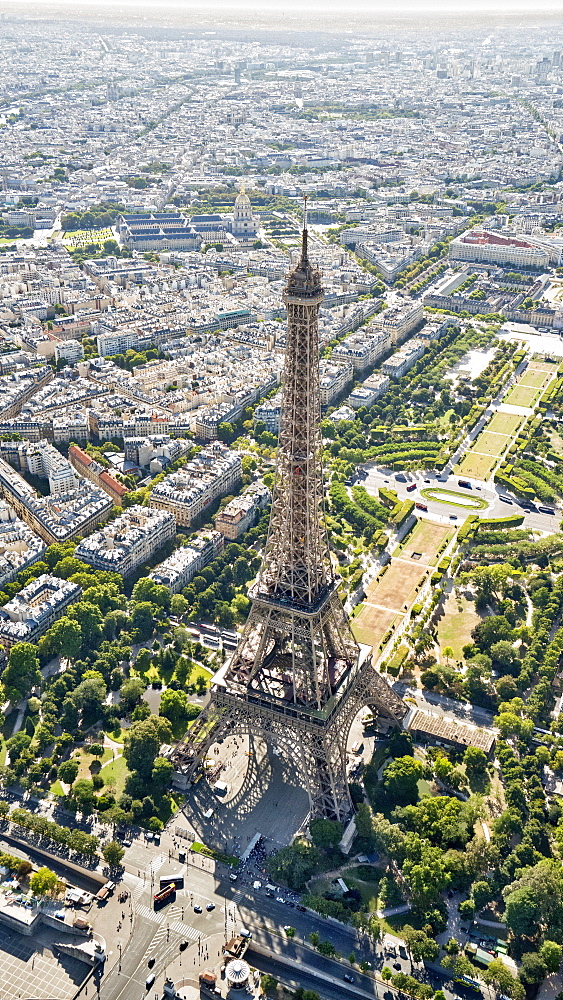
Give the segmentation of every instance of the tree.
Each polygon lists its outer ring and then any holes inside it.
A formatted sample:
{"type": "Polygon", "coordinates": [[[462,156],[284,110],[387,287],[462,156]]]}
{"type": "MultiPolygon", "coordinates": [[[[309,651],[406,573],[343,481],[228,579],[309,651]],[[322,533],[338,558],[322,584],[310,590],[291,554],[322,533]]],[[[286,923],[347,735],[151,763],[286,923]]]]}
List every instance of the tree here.
{"type": "Polygon", "coordinates": [[[515,935],[522,935],[532,938],[538,934],[541,928],[548,928],[552,932],[561,931],[563,927],[563,878],[559,864],[554,861],[546,859],[524,870],[521,876],[503,890],[506,905],[505,912],[505,922],[515,935]]]}
{"type": "Polygon", "coordinates": [[[483,880],[475,882],[472,887],[472,897],[477,911],[482,910],[493,898],[494,892],[489,882],[483,880]]]}
{"type": "Polygon", "coordinates": [[[428,961],[435,961],[438,956],[440,950],[436,941],[428,936],[423,930],[417,930],[408,924],[403,927],[402,935],[410,952],[412,957],[415,962],[428,961]]]}
{"type": "Polygon", "coordinates": [[[35,896],[39,896],[52,895],[58,884],[58,879],[56,874],[46,867],[41,867],[31,876],[30,883],[30,887],[35,896]]]}
{"type": "Polygon", "coordinates": [[[123,703],[127,710],[131,710],[140,700],[145,690],[146,686],[145,682],[139,678],[131,677],[123,683],[120,689],[120,695],[123,703]]]}
{"type": "Polygon", "coordinates": [[[310,826],[310,831],[313,842],[316,846],[325,849],[335,848],[342,838],[343,828],[340,822],[319,818],[311,821],[310,826]]]}
{"type": "Polygon", "coordinates": [[[172,596],[170,604],[170,609],[173,615],[180,617],[185,614],[189,607],[188,602],[183,596],[182,594],[176,594],[172,596]]]}
{"type": "Polygon", "coordinates": [[[11,764],[15,764],[17,762],[24,752],[28,750],[31,744],[31,737],[25,733],[20,732],[6,740],[6,745],[9,755],[11,764]]]}
{"type": "Polygon", "coordinates": [[[16,644],[11,648],[8,659],[8,664],[2,673],[1,679],[6,691],[7,697],[11,700],[18,700],[29,695],[31,688],[41,683],[42,678],[39,669],[39,663],[36,653],[36,647],[30,643],[22,642],[16,644]]]}
{"type": "Polygon", "coordinates": [[[270,974],[265,974],[261,976],[260,984],[262,991],[267,994],[273,994],[277,989],[278,981],[275,977],[270,974]]]}
{"type": "Polygon", "coordinates": [[[496,991],[510,997],[514,996],[514,989],[517,984],[517,982],[510,971],[500,958],[495,958],[489,965],[483,974],[483,979],[488,983],[494,987],[496,991]]]}
{"type": "Polygon", "coordinates": [[[102,850],[102,854],[105,861],[111,866],[116,866],[122,859],[124,855],[124,849],[121,844],[115,841],[110,841],[109,843],[105,844],[102,850]]]}
{"type": "Polygon", "coordinates": [[[143,577],[138,580],[133,589],[132,594],[133,601],[137,603],[148,602],[163,610],[167,610],[170,608],[171,596],[169,589],[165,586],[157,583],[148,577],[143,577]]]}
{"type": "Polygon", "coordinates": [[[483,750],[475,747],[468,746],[464,754],[464,762],[468,776],[473,777],[485,774],[488,761],[487,757],[483,750]]]}
{"type": "Polygon", "coordinates": [[[530,952],[523,955],[519,972],[519,978],[525,986],[530,986],[541,983],[545,978],[547,974],[547,967],[540,955],[536,952],[530,952]]]}
{"type": "Polygon", "coordinates": [[[75,689],[69,696],[76,707],[81,709],[87,713],[100,712],[106,695],[106,684],[101,675],[91,677],[86,677],[75,689]]]}
{"type": "Polygon", "coordinates": [[[373,822],[371,810],[367,803],[360,802],[357,808],[355,818],[357,835],[363,839],[369,839],[373,837],[373,822]]]}
{"type": "Polygon", "coordinates": [[[449,665],[449,661],[454,658],[454,649],[448,645],[444,647],[442,652],[446,660],[446,664],[449,665]]]}
{"type": "Polygon", "coordinates": [[[471,634],[477,646],[482,650],[487,653],[494,644],[504,639],[513,639],[514,635],[514,631],[507,618],[503,615],[492,615],[483,619],[473,630],[471,634]]]}
{"type": "Polygon", "coordinates": [[[67,616],[63,616],[52,625],[45,636],[46,644],[52,655],[59,655],[66,659],[74,660],[79,653],[82,643],[82,632],[79,623],[67,616]]]}
{"type": "Polygon", "coordinates": [[[64,783],[72,786],[77,777],[79,769],[79,765],[77,760],[72,757],[71,759],[63,761],[59,764],[57,770],[59,779],[63,781],[64,783]]]}
{"type": "Polygon", "coordinates": [[[145,641],[153,635],[154,625],[153,605],[148,602],[141,602],[135,605],[131,617],[131,625],[136,630],[141,641],[145,641]]]}
{"type": "Polygon", "coordinates": [[[92,781],[87,779],[80,779],[73,784],[72,794],[74,799],[81,810],[88,812],[91,808],[95,799],[95,789],[92,781]]]}
{"type": "Polygon", "coordinates": [[[396,802],[401,803],[416,802],[418,795],[417,783],[424,776],[424,767],[422,762],[413,757],[407,756],[397,758],[389,763],[383,771],[383,784],[389,796],[396,802]]]}
{"type": "Polygon", "coordinates": [[[136,772],[147,781],[151,775],[152,769],[160,747],[161,743],[171,739],[170,724],[155,716],[143,721],[133,723],[124,738],[124,756],[129,769],[136,772]]]}
{"type": "Polygon", "coordinates": [[[174,769],[173,764],[167,759],[163,757],[157,757],[154,762],[151,774],[151,780],[157,792],[161,794],[168,788],[171,782],[174,769]]]}
{"type": "Polygon", "coordinates": [[[561,945],[555,942],[549,940],[545,940],[542,945],[539,951],[540,956],[546,967],[547,973],[553,973],[558,972],[561,962],[563,949],[561,945]]]}
{"type": "Polygon", "coordinates": [[[172,722],[176,722],[186,718],[188,702],[187,695],[182,691],[178,691],[167,689],[162,693],[159,710],[159,714],[172,722]]]}

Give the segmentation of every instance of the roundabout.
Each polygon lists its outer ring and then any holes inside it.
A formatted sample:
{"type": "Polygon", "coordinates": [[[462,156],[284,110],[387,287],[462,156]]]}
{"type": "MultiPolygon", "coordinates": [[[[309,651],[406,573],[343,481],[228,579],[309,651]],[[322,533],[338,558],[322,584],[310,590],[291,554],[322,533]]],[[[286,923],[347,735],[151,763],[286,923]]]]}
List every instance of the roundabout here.
{"type": "Polygon", "coordinates": [[[420,493],[425,499],[449,505],[460,507],[468,511],[475,511],[488,509],[489,503],[482,498],[470,494],[460,493],[441,487],[428,487],[420,490],[420,493]]]}

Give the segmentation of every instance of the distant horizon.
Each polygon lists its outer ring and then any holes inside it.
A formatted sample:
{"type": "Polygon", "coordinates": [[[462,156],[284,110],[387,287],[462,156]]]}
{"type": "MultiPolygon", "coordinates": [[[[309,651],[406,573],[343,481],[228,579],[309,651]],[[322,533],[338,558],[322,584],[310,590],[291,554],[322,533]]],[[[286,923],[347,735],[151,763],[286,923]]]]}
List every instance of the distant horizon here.
{"type": "Polygon", "coordinates": [[[381,18],[422,20],[426,17],[450,17],[456,20],[465,19],[525,16],[532,19],[560,14],[563,20],[562,0],[540,0],[537,5],[529,0],[474,0],[470,3],[461,3],[457,0],[351,0],[345,3],[341,0],[310,0],[305,7],[301,0],[283,0],[278,4],[265,5],[263,0],[0,0],[0,10],[7,8],[16,13],[21,8],[82,13],[88,11],[111,14],[115,16],[153,12],[165,15],[168,11],[175,16],[219,12],[228,15],[256,13],[261,21],[282,19],[287,13],[305,20],[311,15],[322,13],[330,19],[352,15],[375,22],[381,18]]]}
{"type": "MultiPolygon", "coordinates": [[[[527,13],[533,16],[546,12],[559,12],[563,15],[561,0],[540,0],[538,6],[528,0],[477,0],[464,4],[454,0],[351,0],[345,3],[340,0],[308,0],[307,10],[317,9],[333,13],[357,12],[375,15],[382,14],[403,14],[441,13],[462,16],[477,13],[488,14],[527,13]]],[[[276,6],[265,7],[263,0],[184,0],[113,0],[17,0],[16,4],[8,2],[9,6],[56,6],[76,8],[93,7],[110,7],[117,13],[123,7],[162,10],[171,9],[188,11],[193,10],[218,9],[232,11],[258,10],[264,15],[270,14],[274,17],[282,16],[285,9],[304,11],[302,0],[284,0],[276,6]]]]}

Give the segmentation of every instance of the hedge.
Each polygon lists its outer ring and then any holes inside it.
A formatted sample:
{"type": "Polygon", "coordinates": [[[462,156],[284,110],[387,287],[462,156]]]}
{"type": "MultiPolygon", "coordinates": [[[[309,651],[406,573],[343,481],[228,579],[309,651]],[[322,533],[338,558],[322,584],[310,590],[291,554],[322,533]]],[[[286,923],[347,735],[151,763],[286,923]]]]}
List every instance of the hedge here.
{"type": "Polygon", "coordinates": [[[394,523],[397,528],[400,528],[413,513],[415,506],[414,501],[408,500],[404,500],[396,512],[393,512],[391,519],[392,523],[394,523]]]}
{"type": "Polygon", "coordinates": [[[397,493],[384,487],[380,487],[378,490],[378,494],[381,501],[386,507],[391,508],[395,508],[398,503],[398,497],[397,493]]]}
{"type": "Polygon", "coordinates": [[[476,529],[480,530],[482,528],[502,528],[500,527],[511,528],[516,527],[524,522],[524,514],[515,514],[497,518],[486,518],[480,519],[476,529]]]}
{"type": "MultiPolygon", "coordinates": [[[[494,475],[494,481],[500,485],[504,486],[510,489],[515,493],[527,499],[533,500],[535,496],[534,490],[529,487],[528,484],[518,477],[512,477],[503,472],[497,471],[494,475]]],[[[512,469],[512,465],[506,467],[512,469]]]]}

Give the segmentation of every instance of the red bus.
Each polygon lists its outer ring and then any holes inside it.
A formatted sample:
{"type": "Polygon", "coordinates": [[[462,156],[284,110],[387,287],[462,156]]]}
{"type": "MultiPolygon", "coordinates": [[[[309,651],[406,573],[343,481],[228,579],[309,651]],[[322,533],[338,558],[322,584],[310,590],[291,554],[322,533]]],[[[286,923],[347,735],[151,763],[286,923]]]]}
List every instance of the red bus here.
{"type": "Polygon", "coordinates": [[[176,884],[173,882],[154,894],[153,899],[154,910],[158,909],[172,901],[175,897],[176,893],[176,884]]]}
{"type": "Polygon", "coordinates": [[[427,505],[420,502],[416,502],[415,505],[416,508],[425,511],[429,510],[428,509],[427,505]]]}

